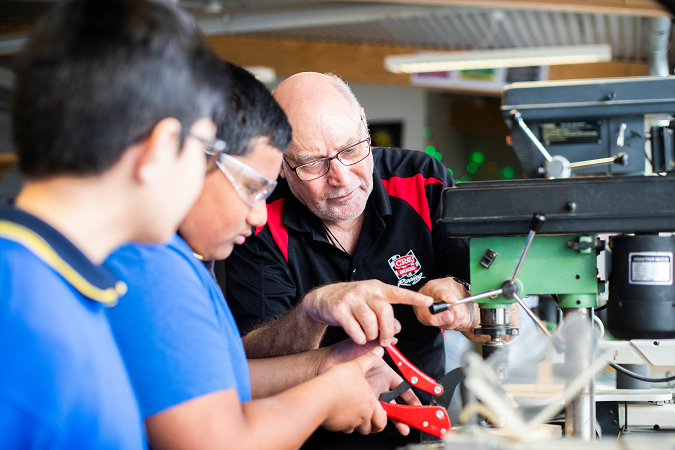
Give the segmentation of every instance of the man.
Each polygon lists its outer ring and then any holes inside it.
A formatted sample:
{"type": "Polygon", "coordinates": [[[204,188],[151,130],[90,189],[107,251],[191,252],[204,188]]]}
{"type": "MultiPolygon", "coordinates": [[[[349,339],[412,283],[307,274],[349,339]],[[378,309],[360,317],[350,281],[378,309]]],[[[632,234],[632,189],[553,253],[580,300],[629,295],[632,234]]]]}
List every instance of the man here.
{"type": "MultiPolygon", "coordinates": [[[[314,73],[301,73],[288,78],[277,87],[274,96],[286,113],[293,128],[293,139],[285,156],[277,189],[268,202],[268,224],[262,228],[226,261],[226,285],[228,301],[242,333],[247,354],[251,358],[290,353],[340,341],[348,336],[356,341],[374,338],[380,319],[393,311],[384,294],[375,299],[376,292],[389,284],[432,296],[435,300],[452,302],[469,295],[462,280],[469,280],[467,241],[444,238],[436,221],[440,215],[440,191],[453,183],[450,173],[436,160],[423,153],[394,149],[371,149],[365,113],[347,86],[336,77],[314,73]],[[342,292],[332,297],[316,298],[314,288],[338,282],[342,292]]],[[[435,316],[430,315],[427,308],[394,305],[393,310],[400,325],[398,348],[417,367],[438,380],[444,373],[443,337],[439,327],[461,331],[473,338],[471,331],[478,321],[475,305],[462,305],[435,316]]],[[[407,442],[394,433],[366,437],[333,435],[319,431],[307,444],[305,448],[354,448],[360,444],[365,448],[394,448],[407,442]]],[[[418,392],[420,399],[428,401],[430,397],[418,392]]]]}
{"type": "MultiPolygon", "coordinates": [[[[264,225],[266,218],[265,198],[272,192],[291,133],[286,117],[265,87],[249,73],[237,66],[224,66],[217,74],[230,99],[224,112],[217,120],[221,148],[228,148],[218,161],[218,169],[207,175],[202,193],[180,226],[179,233],[166,246],[127,246],[115,252],[105,264],[129,285],[130,294],[108,315],[145,417],[150,446],[155,448],[297,449],[320,424],[329,430],[366,433],[381,431],[387,419],[364,374],[377,394],[398,385],[402,380],[381,360],[382,349],[377,346],[375,353],[349,343],[285,357],[253,361],[248,365],[236,326],[220,289],[200,260],[223,259],[251,233],[251,228],[264,225]],[[343,364],[335,364],[360,355],[357,359],[343,364]]],[[[430,304],[432,300],[414,293],[417,304],[430,304]]],[[[408,391],[407,400],[417,400],[408,391]]],[[[400,426],[402,433],[409,428],[400,426]]]]}
{"type": "Polygon", "coordinates": [[[24,50],[17,60],[13,112],[13,128],[20,169],[27,181],[12,206],[0,206],[0,437],[3,448],[104,449],[145,449],[145,433],[132,387],[106,318],[106,312],[127,289],[99,265],[116,248],[128,241],[161,242],[171,235],[201,190],[206,164],[203,141],[212,140],[216,130],[210,118],[218,93],[211,90],[198,70],[205,49],[189,18],[170,5],[151,1],[109,0],[60,2],[36,23],[24,50]]]}

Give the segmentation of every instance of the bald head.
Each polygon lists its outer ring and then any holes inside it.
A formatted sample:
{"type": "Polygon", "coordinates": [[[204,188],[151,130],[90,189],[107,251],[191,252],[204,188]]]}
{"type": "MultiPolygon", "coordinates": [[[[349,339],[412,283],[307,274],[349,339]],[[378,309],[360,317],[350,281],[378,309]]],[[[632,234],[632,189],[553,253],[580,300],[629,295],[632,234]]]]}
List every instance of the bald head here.
{"type": "Polygon", "coordinates": [[[357,120],[361,114],[361,107],[358,101],[347,84],[338,77],[331,74],[322,74],[314,72],[303,72],[292,76],[281,82],[274,91],[274,97],[284,110],[295,130],[302,132],[298,127],[303,128],[307,126],[317,126],[316,122],[340,113],[349,115],[357,120]]]}
{"type": "Polygon", "coordinates": [[[292,140],[286,156],[286,164],[282,165],[281,176],[287,179],[291,191],[309,210],[325,221],[347,221],[359,217],[363,211],[372,187],[373,164],[367,140],[368,133],[363,110],[347,85],[336,76],[307,72],[294,75],[286,79],[275,89],[274,96],[286,114],[292,128],[292,140]],[[350,147],[359,148],[365,152],[364,159],[353,165],[345,165],[342,160],[330,162],[326,173],[316,180],[301,181],[297,172],[292,172],[299,166],[334,157],[337,153],[350,147]]]}

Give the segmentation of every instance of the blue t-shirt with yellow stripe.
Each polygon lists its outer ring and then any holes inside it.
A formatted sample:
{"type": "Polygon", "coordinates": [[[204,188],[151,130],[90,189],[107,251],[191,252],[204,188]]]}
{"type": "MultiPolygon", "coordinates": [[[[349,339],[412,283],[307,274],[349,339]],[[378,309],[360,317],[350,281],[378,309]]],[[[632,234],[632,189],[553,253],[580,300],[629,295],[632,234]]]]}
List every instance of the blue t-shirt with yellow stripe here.
{"type": "Polygon", "coordinates": [[[109,319],[138,397],[143,416],[147,417],[188,400],[222,390],[235,389],[241,402],[249,401],[251,396],[248,366],[242,342],[233,317],[220,289],[208,271],[186,243],[177,235],[167,245],[127,245],[112,254],[103,265],[128,285],[129,291],[116,307],[109,310],[109,319]]]}
{"type": "Polygon", "coordinates": [[[145,449],[145,435],[137,402],[104,311],[115,302],[125,287],[99,266],[94,265],[69,241],[52,227],[31,215],[5,205],[0,210],[0,444],[3,448],[98,449],[145,449]]]}

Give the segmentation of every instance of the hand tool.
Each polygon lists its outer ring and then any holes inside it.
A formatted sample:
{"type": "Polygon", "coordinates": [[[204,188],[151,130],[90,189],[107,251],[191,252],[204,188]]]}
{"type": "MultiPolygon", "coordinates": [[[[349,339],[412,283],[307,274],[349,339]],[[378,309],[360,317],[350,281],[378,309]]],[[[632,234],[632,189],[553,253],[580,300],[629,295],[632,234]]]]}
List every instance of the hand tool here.
{"type": "Polygon", "coordinates": [[[449,373],[454,375],[446,380],[450,383],[455,383],[451,386],[438,382],[420,370],[406,359],[394,345],[388,345],[385,349],[405,379],[398,387],[391,391],[385,392],[380,395],[381,404],[390,418],[437,437],[442,437],[450,431],[450,421],[446,410],[447,406],[433,402],[431,406],[403,405],[390,402],[412,387],[416,387],[435,396],[441,396],[450,388],[449,396],[445,395],[441,397],[449,403],[456,386],[463,378],[463,374],[458,375],[456,371],[449,373]]]}

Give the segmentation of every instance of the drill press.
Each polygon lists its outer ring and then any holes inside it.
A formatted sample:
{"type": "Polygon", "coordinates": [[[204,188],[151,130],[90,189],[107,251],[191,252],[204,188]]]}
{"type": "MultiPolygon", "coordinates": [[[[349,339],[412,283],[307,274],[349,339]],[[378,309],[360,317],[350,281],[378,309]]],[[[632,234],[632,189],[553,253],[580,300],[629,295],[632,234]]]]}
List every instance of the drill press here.
{"type": "MultiPolygon", "coordinates": [[[[479,303],[482,322],[477,332],[491,337],[484,347],[484,357],[507,347],[502,337],[510,332],[514,334],[505,312],[515,302],[520,303],[545,334],[547,330],[521,300],[527,295],[554,294],[564,315],[574,311],[591,321],[599,290],[604,289],[604,281],[597,279],[597,255],[605,248],[605,242],[596,238],[599,233],[621,233],[613,239],[618,242],[648,234],[658,239],[650,251],[668,253],[673,240],[672,236],[658,236],[658,232],[675,230],[675,176],[651,177],[614,177],[465,183],[443,191],[441,223],[445,234],[454,237],[470,237],[470,268],[473,296],[463,300],[479,303]]],[[[593,441],[595,420],[594,387],[591,381],[576,399],[566,406],[566,435],[593,441]]],[[[675,324],[675,316],[670,310],[667,315],[659,308],[642,308],[661,315],[651,323],[663,337],[663,328],[675,324]]],[[[585,347],[568,349],[564,357],[590,365],[593,356],[585,347]]],[[[442,304],[434,306],[434,313],[449,306],[442,304]]],[[[669,268],[672,274],[672,249],[669,268]]],[[[641,327],[650,327],[641,321],[641,327]]]]}

